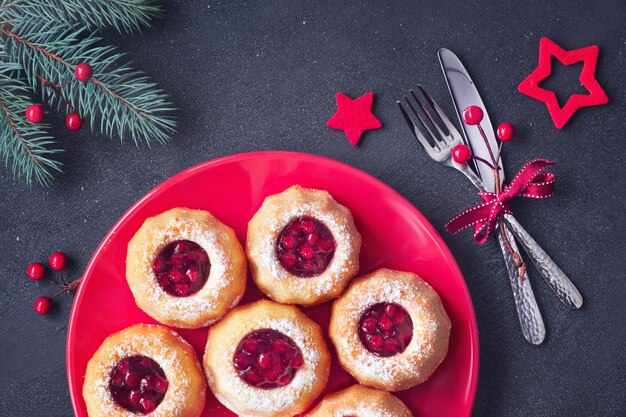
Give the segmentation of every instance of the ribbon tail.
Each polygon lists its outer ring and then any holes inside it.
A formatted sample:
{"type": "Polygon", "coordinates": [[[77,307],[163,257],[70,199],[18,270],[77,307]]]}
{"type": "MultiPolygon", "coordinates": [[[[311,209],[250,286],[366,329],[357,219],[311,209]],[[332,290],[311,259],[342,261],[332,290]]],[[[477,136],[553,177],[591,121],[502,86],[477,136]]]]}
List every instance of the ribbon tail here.
{"type": "Polygon", "coordinates": [[[448,222],[445,227],[448,232],[452,234],[455,234],[465,229],[478,223],[488,221],[489,218],[492,211],[492,202],[485,202],[470,208],[461,213],[448,222]]]}

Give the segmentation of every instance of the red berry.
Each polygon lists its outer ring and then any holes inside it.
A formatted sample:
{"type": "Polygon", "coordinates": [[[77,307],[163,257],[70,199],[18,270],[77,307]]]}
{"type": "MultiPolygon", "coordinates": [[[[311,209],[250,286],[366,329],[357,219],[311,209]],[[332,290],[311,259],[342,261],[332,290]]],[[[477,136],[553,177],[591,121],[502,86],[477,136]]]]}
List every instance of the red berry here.
{"type": "Polygon", "coordinates": [[[241,353],[236,356],[235,357],[233,362],[236,369],[243,370],[250,366],[250,355],[245,354],[241,353]]]}
{"type": "Polygon", "coordinates": [[[70,113],[66,118],[66,126],[69,130],[74,131],[80,130],[82,128],[83,124],[83,119],[76,113],[70,113]]]}
{"type": "Polygon", "coordinates": [[[135,388],[138,387],[139,383],[137,376],[134,372],[127,372],[124,377],[124,382],[127,386],[131,388],[135,388]]]}
{"type": "Polygon", "coordinates": [[[384,309],[386,314],[390,316],[393,316],[396,312],[398,309],[398,305],[393,303],[388,303],[390,304],[386,304],[384,309]]]}
{"type": "Polygon", "coordinates": [[[45,273],[45,269],[44,265],[38,262],[34,262],[29,265],[27,271],[28,276],[33,280],[37,280],[42,279],[45,273]]]}
{"type": "Polygon", "coordinates": [[[376,330],[376,321],[373,317],[369,317],[362,321],[362,323],[361,328],[365,334],[374,334],[376,330]]]}
{"type": "Polygon", "coordinates": [[[45,113],[42,105],[38,104],[31,104],[27,109],[25,114],[28,121],[34,124],[37,124],[43,121],[45,113]]]}
{"type": "Polygon", "coordinates": [[[76,66],[75,71],[75,75],[78,80],[83,82],[87,82],[91,78],[93,74],[93,70],[91,66],[89,64],[85,63],[81,63],[76,66]]]}
{"type": "Polygon", "coordinates": [[[475,125],[481,122],[484,116],[481,108],[477,106],[469,106],[463,111],[463,116],[466,123],[470,125],[475,125]]]}
{"type": "Polygon", "coordinates": [[[372,347],[376,349],[380,349],[382,347],[383,343],[384,342],[382,337],[377,335],[375,335],[370,338],[370,343],[372,347]]]}
{"type": "Polygon", "coordinates": [[[452,157],[454,161],[460,164],[464,164],[465,163],[470,159],[471,155],[471,153],[469,147],[465,145],[458,145],[453,148],[452,153],[452,157]]]}
{"type": "Polygon", "coordinates": [[[260,367],[262,368],[266,368],[270,366],[271,362],[271,360],[270,356],[264,353],[261,353],[258,358],[258,362],[260,367]]]}
{"type": "Polygon", "coordinates": [[[68,260],[67,256],[62,252],[58,251],[52,254],[49,259],[49,263],[51,267],[55,270],[60,271],[64,269],[67,266],[68,260]]]}
{"type": "Polygon", "coordinates": [[[41,315],[45,315],[49,313],[52,307],[53,303],[51,298],[43,296],[41,296],[35,300],[34,307],[35,312],[41,315]]]}
{"type": "Polygon", "coordinates": [[[307,235],[306,239],[309,244],[314,245],[319,239],[320,235],[316,233],[312,233],[307,235]]]}
{"type": "Polygon", "coordinates": [[[139,403],[141,408],[146,414],[150,412],[156,408],[156,404],[153,400],[143,397],[142,396],[139,403]]]}
{"type": "Polygon", "coordinates": [[[299,252],[302,258],[305,259],[312,259],[314,253],[312,248],[308,246],[303,246],[299,248],[299,252]]]}
{"type": "Polygon", "coordinates": [[[244,343],[243,348],[247,351],[251,353],[257,352],[256,351],[258,347],[258,342],[254,340],[250,339],[246,339],[244,343]]]}
{"type": "Polygon", "coordinates": [[[500,140],[504,142],[509,141],[513,139],[515,135],[515,128],[513,124],[508,122],[503,122],[498,126],[497,131],[497,135],[500,140]]]}
{"type": "Polygon", "coordinates": [[[309,220],[303,220],[300,226],[303,231],[308,234],[313,232],[315,227],[313,222],[309,220]]]}
{"type": "Polygon", "coordinates": [[[386,316],[384,316],[379,320],[378,325],[382,331],[388,331],[392,328],[393,324],[390,318],[386,316]]]}
{"type": "Polygon", "coordinates": [[[131,390],[128,395],[128,399],[131,404],[136,406],[139,402],[141,398],[141,394],[139,390],[131,390]]]}
{"type": "Polygon", "coordinates": [[[284,235],[280,241],[281,246],[287,249],[290,249],[294,247],[295,243],[295,238],[291,235],[284,235]]]}

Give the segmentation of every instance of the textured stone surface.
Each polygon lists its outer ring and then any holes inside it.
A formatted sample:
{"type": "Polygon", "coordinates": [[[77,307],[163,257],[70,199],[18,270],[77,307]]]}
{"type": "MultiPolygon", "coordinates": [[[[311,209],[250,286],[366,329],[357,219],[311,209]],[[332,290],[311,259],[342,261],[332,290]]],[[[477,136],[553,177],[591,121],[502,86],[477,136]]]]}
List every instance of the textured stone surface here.
{"type": "MultiPolygon", "coordinates": [[[[129,206],[158,183],[189,166],[216,157],[244,151],[282,149],[315,153],[343,161],[369,172],[395,188],[419,208],[440,231],[462,268],[475,305],[480,330],[481,370],[474,416],[589,416],[620,417],[626,415],[626,296],[624,218],[626,175],[624,165],[626,4],[622,1],[583,2],[570,0],[517,2],[485,1],[303,2],[289,1],[193,1],[167,2],[167,18],[140,36],[127,38],[108,33],[107,40],[120,46],[170,92],[180,107],[180,129],[170,146],[137,149],[130,143],[121,145],[84,129],[77,134],[66,131],[61,116],[55,133],[67,150],[62,156],[66,170],[50,189],[28,188],[0,169],[0,239],[3,254],[0,269],[0,416],[56,417],[72,415],[65,374],[65,338],[71,299],[66,297],[49,317],[40,317],[31,310],[35,297],[54,291],[48,284],[28,282],[24,271],[32,260],[45,260],[51,252],[60,248],[72,256],[72,274],[79,274],[105,233],[129,206]],[[515,201],[516,217],[574,281],[586,300],[581,312],[564,308],[533,269],[533,285],[547,326],[548,336],[543,346],[534,347],[524,342],[517,321],[509,284],[495,239],[479,248],[467,234],[453,237],[444,232],[445,221],[477,200],[469,183],[459,173],[434,165],[415,144],[393,102],[418,83],[424,84],[447,111],[453,111],[435,53],[443,45],[459,54],[479,84],[494,123],[507,120],[517,124],[518,137],[504,151],[509,176],[531,157],[545,157],[559,162],[556,196],[544,201],[515,201]],[[599,44],[601,51],[597,76],[612,101],[609,105],[581,110],[561,132],[555,129],[544,105],[516,92],[517,84],[536,67],[540,37],[548,36],[567,49],[599,44]],[[334,93],[341,91],[355,97],[373,89],[376,94],[374,109],[384,128],[366,133],[358,148],[352,148],[341,132],[327,128],[324,123],[335,111],[334,93]]],[[[548,81],[551,86],[565,92],[578,92],[575,73],[557,70],[557,77],[548,81]]]]}

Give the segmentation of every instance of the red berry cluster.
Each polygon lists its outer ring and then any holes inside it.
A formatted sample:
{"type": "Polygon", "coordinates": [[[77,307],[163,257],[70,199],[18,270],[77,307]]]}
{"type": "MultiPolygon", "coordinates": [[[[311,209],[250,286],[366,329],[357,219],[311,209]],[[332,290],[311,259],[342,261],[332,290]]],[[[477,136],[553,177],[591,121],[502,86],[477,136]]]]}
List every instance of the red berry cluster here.
{"type": "MultiPolygon", "coordinates": [[[[89,81],[93,75],[93,69],[88,63],[81,63],[76,66],[74,71],[75,79],[63,85],[58,85],[46,83],[43,86],[52,88],[55,92],[60,94],[60,89],[65,86],[76,80],[84,83],[89,81]]],[[[44,120],[45,114],[44,106],[41,104],[32,104],[26,109],[25,116],[28,121],[34,124],[40,123],[44,120]]],[[[66,126],[69,130],[74,131],[80,130],[85,122],[75,110],[66,116],[66,126]]],[[[63,96],[62,97],[71,109],[73,108],[63,96]]]]}
{"type": "Polygon", "coordinates": [[[50,278],[46,276],[46,267],[40,262],[34,262],[29,265],[27,269],[27,274],[30,279],[37,281],[44,278],[63,288],[60,292],[51,297],[43,296],[36,298],[34,305],[34,309],[38,314],[45,315],[49,313],[53,306],[53,299],[64,293],[68,293],[77,287],[80,279],[78,279],[70,283],[67,282],[62,272],[66,267],[68,263],[68,258],[66,254],[58,250],[49,256],[49,266],[54,270],[60,272],[60,281],[50,278]]]}
{"type": "MultiPolygon", "coordinates": [[[[469,125],[477,125],[480,129],[480,122],[483,120],[484,116],[483,110],[477,106],[469,106],[464,110],[463,115],[464,121],[469,125]]],[[[454,161],[460,164],[465,164],[472,156],[470,149],[468,146],[461,144],[452,149],[452,157],[454,161]]],[[[496,131],[497,137],[503,142],[511,141],[515,135],[515,128],[513,124],[508,122],[503,122],[498,127],[496,131]]]]}

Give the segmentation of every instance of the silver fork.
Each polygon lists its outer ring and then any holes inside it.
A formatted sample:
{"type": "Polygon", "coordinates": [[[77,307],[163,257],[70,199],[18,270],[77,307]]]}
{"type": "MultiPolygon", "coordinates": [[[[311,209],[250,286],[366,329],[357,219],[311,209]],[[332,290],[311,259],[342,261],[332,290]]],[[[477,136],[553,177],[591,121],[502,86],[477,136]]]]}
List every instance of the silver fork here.
{"type": "MultiPolygon", "coordinates": [[[[445,126],[448,132],[444,133],[428,108],[419,99],[412,89],[410,93],[416,104],[412,103],[406,95],[404,98],[411,112],[406,111],[401,102],[396,101],[415,137],[422,146],[430,158],[443,165],[454,168],[462,172],[479,190],[485,190],[482,182],[471,170],[466,164],[457,164],[452,158],[452,149],[456,146],[463,143],[463,138],[441,109],[420,85],[420,90],[445,126]],[[425,120],[417,109],[418,106],[429,121],[425,120]]],[[[522,278],[513,258],[506,245],[500,232],[498,228],[496,231],[509,277],[517,312],[523,335],[532,344],[537,345],[543,342],[546,333],[545,326],[528,277],[522,278]]],[[[506,229],[507,237],[513,249],[520,253],[508,227],[506,229]]]]}

